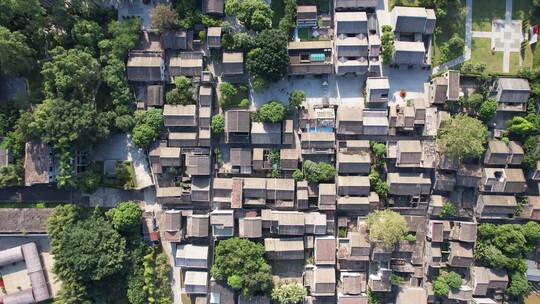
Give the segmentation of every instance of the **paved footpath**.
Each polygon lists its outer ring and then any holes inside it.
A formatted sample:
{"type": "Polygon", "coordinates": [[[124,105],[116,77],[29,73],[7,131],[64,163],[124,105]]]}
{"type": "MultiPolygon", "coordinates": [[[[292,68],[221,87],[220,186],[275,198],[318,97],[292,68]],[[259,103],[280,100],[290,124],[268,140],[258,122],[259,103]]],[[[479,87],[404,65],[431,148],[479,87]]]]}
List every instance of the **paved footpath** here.
{"type": "MultiPolygon", "coordinates": [[[[512,25],[512,0],[506,0],[506,5],[505,18],[504,22],[505,30],[507,29],[511,29],[512,25]]],[[[503,55],[503,72],[507,73],[510,72],[510,50],[508,46],[506,46],[503,55]]]]}

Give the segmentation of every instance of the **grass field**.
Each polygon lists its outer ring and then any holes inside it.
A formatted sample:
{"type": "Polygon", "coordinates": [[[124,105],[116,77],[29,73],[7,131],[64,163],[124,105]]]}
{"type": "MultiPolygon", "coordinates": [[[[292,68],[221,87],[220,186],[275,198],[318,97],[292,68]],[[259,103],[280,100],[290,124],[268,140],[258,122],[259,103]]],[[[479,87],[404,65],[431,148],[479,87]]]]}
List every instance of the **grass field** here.
{"type": "Polygon", "coordinates": [[[440,59],[440,47],[450,39],[453,35],[457,34],[463,39],[465,39],[465,29],[466,9],[465,0],[455,0],[448,5],[446,16],[437,20],[436,27],[441,30],[437,30],[434,36],[434,43],[433,62],[436,64],[441,64],[440,59]]]}
{"type": "Polygon", "coordinates": [[[511,52],[513,53],[510,53],[510,73],[516,74],[519,70],[520,68],[519,64],[520,58],[520,54],[515,52],[511,52]]]}
{"type": "Polygon", "coordinates": [[[472,19],[473,23],[473,31],[491,31],[491,22],[493,18],[499,18],[503,19],[505,12],[505,0],[474,0],[473,3],[472,19]]]}
{"type": "Polygon", "coordinates": [[[496,52],[492,55],[491,48],[491,39],[487,38],[472,38],[472,52],[471,61],[478,63],[484,63],[487,67],[487,71],[492,72],[502,72],[503,56],[503,52],[496,52]]]}

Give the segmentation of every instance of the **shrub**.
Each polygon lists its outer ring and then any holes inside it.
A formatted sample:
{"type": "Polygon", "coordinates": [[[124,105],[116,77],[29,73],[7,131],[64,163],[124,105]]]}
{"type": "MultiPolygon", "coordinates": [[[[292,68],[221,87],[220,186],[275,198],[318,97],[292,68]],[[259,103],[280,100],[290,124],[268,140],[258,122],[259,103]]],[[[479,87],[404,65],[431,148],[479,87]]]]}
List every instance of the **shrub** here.
{"type": "Polygon", "coordinates": [[[378,240],[382,242],[384,246],[389,247],[393,246],[399,241],[403,239],[408,230],[407,224],[403,216],[396,212],[387,209],[370,213],[367,220],[367,224],[369,229],[369,235],[371,240],[378,240]]]}
{"type": "Polygon", "coordinates": [[[247,109],[250,107],[250,103],[249,99],[245,98],[241,100],[239,104],[239,107],[247,109]]]}
{"type": "Polygon", "coordinates": [[[259,114],[259,119],[264,122],[275,123],[281,122],[286,118],[287,112],[284,105],[280,102],[276,100],[273,100],[261,106],[258,112],[259,114]]]}
{"type": "Polygon", "coordinates": [[[272,298],[276,303],[281,304],[293,304],[300,303],[304,298],[307,294],[306,290],[300,283],[294,282],[289,283],[283,283],[274,288],[272,292],[272,298]]]}
{"type": "Polygon", "coordinates": [[[304,175],[302,171],[298,169],[297,169],[293,172],[292,176],[295,181],[300,181],[304,180],[304,175]]]}
{"type": "Polygon", "coordinates": [[[322,162],[316,163],[307,159],[303,164],[303,170],[305,177],[309,182],[318,183],[327,182],[333,182],[336,174],[336,169],[332,165],[322,162]]]}
{"type": "Polygon", "coordinates": [[[300,108],[305,100],[306,100],[306,95],[304,91],[300,90],[296,90],[292,92],[291,92],[289,96],[289,107],[294,108],[300,108]]]}
{"type": "Polygon", "coordinates": [[[212,117],[211,126],[211,130],[213,134],[221,134],[224,132],[224,128],[225,124],[223,115],[219,114],[212,117]]]}
{"type": "Polygon", "coordinates": [[[440,215],[441,218],[445,218],[455,216],[458,214],[458,211],[454,204],[451,202],[445,202],[443,205],[440,215]]]}

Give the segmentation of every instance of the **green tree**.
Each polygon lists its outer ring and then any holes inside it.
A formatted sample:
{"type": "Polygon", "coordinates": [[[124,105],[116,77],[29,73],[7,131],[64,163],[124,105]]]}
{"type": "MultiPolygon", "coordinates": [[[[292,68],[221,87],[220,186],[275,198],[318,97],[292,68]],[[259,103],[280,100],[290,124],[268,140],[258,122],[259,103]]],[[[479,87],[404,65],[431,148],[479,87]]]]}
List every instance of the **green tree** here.
{"type": "Polygon", "coordinates": [[[393,59],[393,55],[395,47],[394,46],[394,34],[391,26],[385,24],[382,28],[383,33],[381,39],[381,43],[382,49],[381,54],[383,62],[383,64],[387,65],[392,63],[393,59]]]}
{"type": "Polygon", "coordinates": [[[98,23],[94,21],[81,19],[74,26],[71,31],[71,35],[74,42],[78,48],[90,50],[92,54],[96,54],[98,49],[98,42],[101,41],[104,37],[103,29],[101,27],[98,23]]]}
{"type": "Polygon", "coordinates": [[[439,216],[442,218],[446,218],[450,217],[455,216],[458,214],[458,211],[454,204],[451,202],[445,202],[442,207],[442,209],[439,216]]]}
{"type": "Polygon", "coordinates": [[[220,104],[223,109],[225,109],[234,106],[234,99],[235,97],[238,93],[238,88],[228,82],[222,82],[219,87],[220,97],[220,104]]]}
{"type": "Polygon", "coordinates": [[[286,74],[289,62],[289,58],[287,50],[287,37],[283,32],[273,29],[268,30],[264,30],[257,35],[255,41],[255,48],[248,52],[247,61],[247,68],[253,76],[257,76],[269,81],[276,81],[282,78],[286,74]]]}
{"type": "Polygon", "coordinates": [[[229,239],[220,241],[215,248],[215,255],[214,263],[211,269],[211,275],[218,280],[234,284],[236,289],[241,286],[241,291],[243,295],[247,296],[263,294],[269,294],[272,288],[272,278],[271,269],[264,257],[264,246],[242,238],[235,237],[229,239]],[[236,277],[241,277],[241,282],[236,277]]]}
{"type": "Polygon", "coordinates": [[[122,202],[115,207],[116,208],[111,209],[106,212],[106,216],[110,219],[114,228],[118,231],[122,233],[128,232],[131,233],[138,233],[140,226],[142,214],[141,208],[134,202],[122,202]]]}
{"type": "Polygon", "coordinates": [[[448,42],[443,44],[441,47],[441,63],[443,63],[456,58],[462,55],[464,50],[465,43],[463,39],[464,38],[461,38],[459,34],[455,33],[449,40],[448,42]]]}
{"type": "Polygon", "coordinates": [[[438,131],[436,142],[441,152],[447,156],[454,158],[470,160],[477,159],[481,157],[485,149],[484,145],[487,141],[488,133],[487,129],[483,123],[477,119],[468,116],[463,114],[458,114],[444,122],[442,127],[438,131]]]}
{"type": "Polygon", "coordinates": [[[482,94],[476,93],[470,96],[466,99],[464,101],[464,106],[469,109],[470,113],[477,113],[480,109],[482,105],[484,102],[484,97],[482,94]]]}
{"type": "Polygon", "coordinates": [[[158,29],[160,31],[173,30],[179,28],[179,18],[177,12],[168,5],[164,4],[157,4],[151,11],[150,13],[152,28],[158,29]]]}
{"type": "Polygon", "coordinates": [[[15,164],[8,164],[8,165],[0,167],[0,188],[15,186],[19,186],[23,184],[23,170],[22,166],[15,164]]]}
{"type": "Polygon", "coordinates": [[[530,289],[530,286],[527,278],[524,273],[517,272],[513,272],[510,276],[510,284],[507,290],[508,294],[516,298],[521,298],[528,294],[530,289]]]}
{"type": "Polygon", "coordinates": [[[175,89],[169,91],[166,95],[166,103],[175,105],[178,104],[185,105],[194,103],[193,95],[194,95],[193,87],[190,79],[184,76],[180,76],[175,78],[175,89]]]}
{"type": "Polygon", "coordinates": [[[453,289],[457,289],[457,288],[461,287],[462,283],[462,279],[460,275],[457,273],[452,271],[448,273],[447,273],[445,277],[444,278],[449,287],[453,289]]]}
{"type": "Polygon", "coordinates": [[[510,134],[510,135],[518,138],[522,138],[528,135],[536,134],[539,132],[532,123],[525,118],[520,116],[515,116],[506,122],[507,130],[510,134]]]}
{"type": "Polygon", "coordinates": [[[163,126],[163,116],[161,110],[156,108],[145,111],[139,111],[135,112],[136,120],[136,124],[132,132],[132,138],[133,142],[137,147],[142,148],[148,148],[153,141],[158,137],[163,126]]]}
{"type": "Polygon", "coordinates": [[[94,193],[98,188],[102,181],[102,176],[100,168],[96,164],[92,164],[87,167],[85,172],[80,176],[78,183],[78,188],[82,190],[85,193],[94,193]]]}
{"type": "Polygon", "coordinates": [[[305,177],[308,181],[313,183],[330,182],[334,180],[336,173],[335,167],[329,164],[322,162],[316,163],[309,160],[303,161],[303,170],[305,177]]]}
{"type": "Polygon", "coordinates": [[[96,59],[93,58],[91,54],[79,49],[72,49],[66,50],[58,46],[50,52],[52,59],[44,64],[41,73],[43,75],[44,91],[47,98],[79,99],[84,102],[92,100],[95,88],[100,76],[100,67],[96,59]]]}
{"type": "Polygon", "coordinates": [[[121,272],[123,268],[126,257],[126,242],[112,227],[109,223],[100,218],[94,218],[76,222],[70,227],[64,230],[58,242],[58,246],[52,248],[55,258],[54,273],[62,280],[72,276],[84,282],[97,281],[121,272]]]}
{"type": "Polygon", "coordinates": [[[305,101],[306,99],[306,95],[304,91],[300,90],[295,90],[289,94],[289,106],[292,108],[300,108],[305,101]]]}
{"type": "Polygon", "coordinates": [[[44,142],[52,145],[55,149],[59,150],[66,151],[74,147],[83,148],[88,148],[109,135],[109,122],[103,113],[98,113],[93,105],[88,103],[82,103],[76,100],[68,101],[61,99],[47,99],[41,104],[39,104],[34,112],[33,119],[29,126],[44,142]]]}
{"type": "Polygon", "coordinates": [[[233,44],[230,49],[241,49],[248,50],[252,49],[255,43],[255,41],[254,37],[244,32],[238,32],[233,34],[233,44]]]}
{"type": "Polygon", "coordinates": [[[302,171],[298,169],[297,169],[293,172],[292,176],[294,180],[298,182],[299,181],[303,181],[304,179],[304,175],[302,171]]]}
{"type": "Polygon", "coordinates": [[[12,32],[7,27],[0,26],[0,73],[7,75],[14,76],[23,75],[30,71],[34,67],[36,63],[33,57],[35,55],[35,51],[26,43],[26,37],[21,33],[17,31],[12,32]]]}
{"type": "Polygon", "coordinates": [[[275,287],[272,292],[272,300],[276,301],[276,303],[281,304],[293,304],[300,303],[304,298],[307,294],[306,290],[300,283],[294,282],[289,283],[282,283],[275,287]]]}
{"type": "Polygon", "coordinates": [[[276,100],[272,100],[262,105],[259,110],[258,113],[260,120],[264,122],[275,123],[282,122],[286,117],[287,111],[284,105],[280,102],[276,100]]]}
{"type": "Polygon", "coordinates": [[[370,240],[378,240],[382,242],[384,246],[389,247],[393,246],[398,242],[403,239],[408,230],[407,224],[404,218],[398,213],[388,209],[384,210],[380,210],[370,213],[367,220],[367,224],[369,229],[370,240]]]}
{"type": "Polygon", "coordinates": [[[494,98],[489,98],[482,104],[479,110],[478,116],[483,122],[487,123],[493,119],[494,118],[495,118],[497,107],[497,102],[494,98]]]}
{"type": "Polygon", "coordinates": [[[225,4],[225,11],[227,15],[236,15],[239,21],[243,23],[248,28],[256,31],[260,31],[271,27],[272,23],[272,17],[273,13],[268,3],[262,0],[228,0],[225,4]]]}
{"type": "Polygon", "coordinates": [[[222,134],[224,131],[225,123],[223,115],[219,114],[212,117],[211,126],[211,130],[213,134],[222,134]]]}
{"type": "Polygon", "coordinates": [[[449,293],[449,287],[442,277],[438,276],[436,280],[434,280],[432,285],[434,294],[436,296],[443,297],[447,297],[449,293]]]}

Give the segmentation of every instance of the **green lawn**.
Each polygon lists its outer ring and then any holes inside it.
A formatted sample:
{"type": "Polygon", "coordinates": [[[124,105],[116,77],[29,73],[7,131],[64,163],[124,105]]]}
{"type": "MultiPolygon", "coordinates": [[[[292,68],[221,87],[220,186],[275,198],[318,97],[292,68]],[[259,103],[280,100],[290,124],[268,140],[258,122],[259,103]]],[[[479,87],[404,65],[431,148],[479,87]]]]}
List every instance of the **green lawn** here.
{"type": "Polygon", "coordinates": [[[434,48],[433,57],[433,61],[435,65],[443,63],[439,61],[440,51],[440,47],[450,39],[455,34],[459,35],[463,39],[465,39],[465,29],[466,9],[465,0],[453,0],[455,1],[448,2],[447,13],[443,18],[438,19],[436,25],[437,29],[433,41],[434,48]]]}
{"type": "Polygon", "coordinates": [[[520,58],[520,54],[516,52],[512,52],[511,54],[510,52],[510,73],[515,74],[519,71],[520,67],[519,64],[520,58]]]}
{"type": "Polygon", "coordinates": [[[492,55],[491,48],[491,39],[487,38],[472,38],[472,52],[471,61],[477,63],[482,63],[486,64],[488,72],[502,72],[503,56],[503,52],[496,52],[492,55]]]}
{"type": "Polygon", "coordinates": [[[528,43],[523,54],[523,66],[527,66],[532,67],[533,65],[534,51],[528,43]]]}
{"type": "Polygon", "coordinates": [[[273,12],[272,21],[272,25],[275,29],[278,26],[281,19],[284,15],[284,5],[283,0],[272,0],[271,4],[271,8],[273,12]]]}
{"type": "Polygon", "coordinates": [[[418,6],[420,5],[419,0],[388,0],[389,9],[391,9],[395,6],[397,5],[400,6],[418,6]]]}
{"type": "Polygon", "coordinates": [[[491,22],[493,18],[499,18],[504,19],[505,9],[505,0],[474,0],[473,3],[472,22],[473,20],[473,31],[491,31],[491,22]]]}

